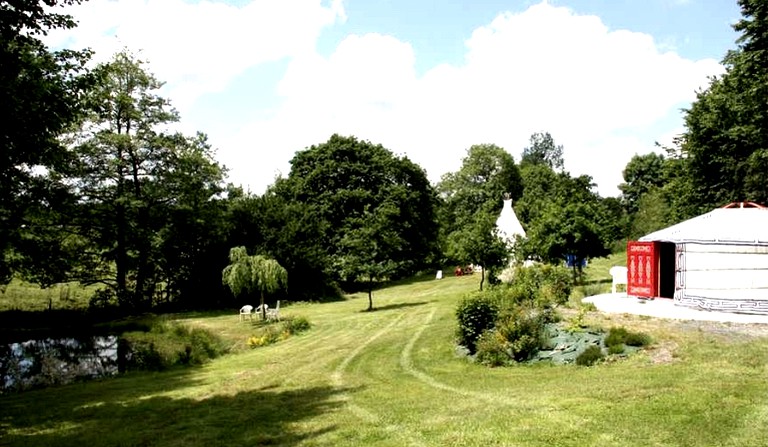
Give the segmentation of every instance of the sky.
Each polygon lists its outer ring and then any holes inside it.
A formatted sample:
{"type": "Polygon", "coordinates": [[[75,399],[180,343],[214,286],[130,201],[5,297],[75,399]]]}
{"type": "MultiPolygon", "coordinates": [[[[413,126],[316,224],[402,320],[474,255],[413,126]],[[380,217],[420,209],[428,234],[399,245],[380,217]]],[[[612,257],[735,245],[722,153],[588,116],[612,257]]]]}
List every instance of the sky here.
{"type": "Polygon", "coordinates": [[[633,155],[658,151],[654,142],[668,143],[684,130],[682,109],[690,106],[697,90],[707,86],[709,77],[723,73],[720,61],[738,37],[730,25],[741,17],[735,0],[235,0],[92,0],[64,9],[78,21],[77,29],[52,31],[46,38],[51,48],[94,49],[94,62],[104,62],[125,47],[147,61],[147,69],[165,84],[160,92],[181,113],[180,129],[186,133],[204,132],[216,151],[216,159],[228,168],[228,181],[259,195],[280,175],[287,176],[294,153],[327,141],[333,133],[381,144],[399,156],[406,156],[423,167],[434,184],[444,173],[458,171],[470,145],[490,143],[503,147],[518,160],[534,132],[549,132],[564,149],[565,169],[573,175],[591,175],[602,197],[618,196],[623,169],[633,155]]]}

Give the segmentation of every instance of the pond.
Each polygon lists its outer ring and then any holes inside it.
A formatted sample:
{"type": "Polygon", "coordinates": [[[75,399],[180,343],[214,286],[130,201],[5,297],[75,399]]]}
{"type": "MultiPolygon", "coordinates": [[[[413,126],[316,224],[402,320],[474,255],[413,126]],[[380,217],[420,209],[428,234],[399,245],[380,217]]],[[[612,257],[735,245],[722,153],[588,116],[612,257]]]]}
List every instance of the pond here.
{"type": "Polygon", "coordinates": [[[117,374],[125,363],[118,359],[126,357],[117,336],[93,336],[78,338],[50,338],[0,345],[0,393],[12,391],[20,391],[29,389],[69,383],[74,381],[113,376],[117,374]]]}

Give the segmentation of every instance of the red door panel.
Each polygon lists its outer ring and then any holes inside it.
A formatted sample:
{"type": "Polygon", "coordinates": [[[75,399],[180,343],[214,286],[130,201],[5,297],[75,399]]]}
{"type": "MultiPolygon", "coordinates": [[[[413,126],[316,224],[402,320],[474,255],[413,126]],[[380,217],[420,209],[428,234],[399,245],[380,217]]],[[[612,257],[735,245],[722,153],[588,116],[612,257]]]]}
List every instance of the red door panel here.
{"type": "Polygon", "coordinates": [[[629,241],[627,248],[627,257],[628,279],[627,291],[628,295],[642,297],[646,297],[650,298],[658,296],[658,276],[659,254],[659,246],[657,242],[647,242],[629,241]]]}

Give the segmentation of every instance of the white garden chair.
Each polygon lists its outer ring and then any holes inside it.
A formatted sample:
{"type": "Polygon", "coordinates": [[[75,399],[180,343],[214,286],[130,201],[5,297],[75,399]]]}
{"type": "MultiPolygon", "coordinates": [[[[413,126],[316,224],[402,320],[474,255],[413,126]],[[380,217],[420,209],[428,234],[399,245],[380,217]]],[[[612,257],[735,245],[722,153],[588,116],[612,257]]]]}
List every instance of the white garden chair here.
{"type": "MultiPolygon", "coordinates": [[[[256,307],[253,312],[258,315],[259,318],[263,317],[262,316],[262,307],[261,305],[257,307],[256,307]]],[[[269,311],[269,306],[266,304],[264,304],[264,313],[270,312],[269,311]]]]}
{"type": "Polygon", "coordinates": [[[267,322],[268,321],[278,321],[280,320],[279,313],[280,305],[280,301],[278,300],[275,307],[273,308],[267,308],[266,313],[267,322]]]}
{"type": "Polygon", "coordinates": [[[253,306],[249,305],[243,305],[245,306],[241,307],[239,312],[240,316],[240,321],[244,321],[246,318],[252,319],[253,306]]]}
{"type": "Polygon", "coordinates": [[[612,278],[612,293],[617,293],[617,285],[624,285],[626,292],[626,287],[628,283],[627,276],[628,271],[627,267],[621,266],[613,266],[609,271],[612,278]]]}

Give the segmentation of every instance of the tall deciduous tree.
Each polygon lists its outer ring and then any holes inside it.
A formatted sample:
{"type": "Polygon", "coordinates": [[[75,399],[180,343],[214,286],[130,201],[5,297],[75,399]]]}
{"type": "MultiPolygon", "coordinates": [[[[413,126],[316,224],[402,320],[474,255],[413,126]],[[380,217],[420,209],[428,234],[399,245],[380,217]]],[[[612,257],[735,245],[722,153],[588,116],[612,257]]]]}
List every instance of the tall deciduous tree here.
{"type": "Polygon", "coordinates": [[[153,235],[153,250],[158,282],[163,285],[162,299],[166,303],[179,302],[185,306],[194,305],[209,306],[213,304],[211,297],[220,296],[221,289],[217,275],[225,261],[228,247],[226,214],[228,200],[223,197],[224,190],[221,184],[226,170],[213,160],[214,153],[204,134],[198,134],[193,137],[184,137],[179,144],[172,149],[174,153],[166,167],[158,172],[156,180],[152,185],[153,192],[152,219],[158,229],[153,235]]]}
{"type": "Polygon", "coordinates": [[[547,166],[551,169],[557,171],[562,171],[564,167],[563,152],[563,145],[556,145],[553,138],[548,131],[541,133],[535,133],[530,136],[530,146],[524,148],[521,159],[521,164],[538,164],[547,166]]]}
{"type": "MultiPolygon", "coordinates": [[[[520,164],[524,191],[517,208],[521,220],[527,227],[527,238],[516,255],[537,259],[556,264],[564,262],[568,254],[574,257],[576,266],[580,266],[584,259],[608,255],[610,245],[625,235],[626,229],[623,212],[617,200],[600,198],[593,190],[594,186],[591,177],[585,175],[573,177],[567,171],[555,172],[555,163],[546,162],[547,158],[536,154],[549,153],[541,148],[523,155],[528,159],[520,164]]],[[[556,158],[562,156],[562,147],[539,135],[532,138],[532,147],[536,146],[535,142],[544,141],[547,148],[558,147],[556,158]]]]}
{"type": "Polygon", "coordinates": [[[348,254],[342,243],[346,235],[359,230],[368,210],[374,210],[386,203],[398,209],[398,219],[390,222],[390,229],[401,243],[397,250],[388,251],[396,268],[390,273],[394,278],[413,273],[423,268],[433,260],[437,251],[437,224],[435,211],[437,199],[423,169],[406,158],[397,157],[384,147],[354,138],[333,135],[327,142],[297,153],[291,163],[291,171],[287,178],[277,181],[272,191],[286,203],[300,205],[322,233],[312,241],[318,250],[326,253],[327,273],[340,280],[339,272],[331,267],[348,254]]]}
{"type": "Polygon", "coordinates": [[[80,3],[80,0],[27,0],[0,3],[0,114],[3,118],[0,124],[0,285],[10,280],[13,269],[13,251],[19,256],[33,256],[37,253],[26,253],[18,247],[24,237],[22,229],[31,226],[30,207],[48,204],[55,199],[56,189],[35,173],[38,167],[49,168],[57,166],[66,161],[66,151],[57,138],[81,115],[83,94],[93,82],[93,77],[86,72],[85,65],[91,55],[90,51],[50,51],[39,38],[50,30],[71,28],[76,25],[72,17],[54,12],[54,6],[80,3]]]}
{"type": "Polygon", "coordinates": [[[738,0],[743,16],[733,27],[741,34],[737,41],[738,47],[727,54],[723,61],[727,71],[724,75],[712,79],[708,88],[697,93],[697,98],[685,115],[686,132],[682,135],[680,149],[684,159],[682,175],[676,181],[679,192],[674,208],[687,208],[685,217],[729,202],[747,200],[768,203],[768,193],[762,180],[768,175],[765,152],[768,147],[768,42],[768,8],[763,0],[738,0]]]}
{"type": "Polygon", "coordinates": [[[620,184],[619,188],[622,192],[622,196],[627,212],[631,214],[637,211],[641,197],[650,190],[657,187],[661,187],[669,181],[666,176],[665,163],[666,161],[663,155],[655,153],[650,153],[642,155],[635,155],[627,164],[623,172],[624,183],[620,184]]]}
{"type": "Polygon", "coordinates": [[[437,188],[444,202],[444,206],[441,218],[446,235],[472,224],[479,212],[497,216],[502,206],[502,199],[505,193],[509,194],[511,199],[516,200],[522,195],[523,188],[519,170],[512,156],[501,147],[491,144],[482,144],[470,146],[458,172],[444,174],[437,188]]]}
{"type": "Polygon", "coordinates": [[[661,229],[671,224],[671,214],[668,201],[665,192],[662,188],[652,188],[641,196],[637,205],[638,209],[632,217],[629,235],[630,239],[636,239],[650,233],[661,229]]]}
{"type": "Polygon", "coordinates": [[[336,264],[344,279],[349,280],[361,279],[365,282],[368,295],[368,311],[373,310],[372,293],[375,282],[379,280],[385,280],[397,271],[408,270],[410,266],[399,264],[412,262],[399,255],[400,251],[406,246],[406,242],[397,230],[397,223],[400,218],[400,211],[393,201],[386,201],[371,211],[366,210],[362,216],[349,221],[347,230],[340,241],[340,250],[336,264]]]}
{"type": "Polygon", "coordinates": [[[532,224],[526,241],[523,245],[523,252],[528,255],[555,264],[562,263],[568,254],[574,256],[574,264],[579,270],[584,259],[605,256],[610,253],[607,242],[603,237],[603,230],[600,226],[596,217],[600,212],[596,203],[584,203],[573,202],[562,205],[556,204],[550,204],[540,218],[532,224]]]}
{"type": "Polygon", "coordinates": [[[331,261],[327,248],[323,242],[326,237],[328,223],[319,218],[318,205],[291,201],[275,193],[274,187],[261,196],[247,195],[231,199],[228,216],[230,246],[242,245],[254,252],[269,254],[284,266],[292,278],[300,278],[300,281],[292,281],[288,291],[292,298],[299,300],[333,299],[338,297],[338,289],[335,282],[337,277],[331,274],[331,261]]]}
{"type": "Polygon", "coordinates": [[[496,227],[495,220],[492,215],[485,213],[479,213],[471,223],[451,233],[448,239],[448,253],[450,257],[464,263],[472,263],[481,267],[480,289],[482,291],[487,271],[494,268],[501,267],[505,264],[510,254],[507,244],[500,236],[496,227]]]}
{"type": "Polygon", "coordinates": [[[60,279],[105,284],[113,291],[120,306],[131,309],[145,309],[152,305],[163,285],[167,293],[176,293],[186,284],[188,290],[199,270],[193,265],[202,259],[217,231],[209,226],[217,223],[223,209],[215,197],[222,192],[221,184],[224,171],[212,158],[213,153],[203,134],[188,137],[178,133],[168,133],[165,128],[179,118],[166,100],[155,93],[162,85],[129,53],[123,50],[110,62],[96,68],[102,79],[88,97],[92,111],[77,130],[69,135],[71,163],[60,169],[51,170],[48,176],[69,188],[70,201],[61,216],[50,215],[51,223],[60,226],[68,244],[80,248],[78,262],[69,271],[70,277],[60,279]],[[179,231],[187,232],[180,239],[179,231]]]}

